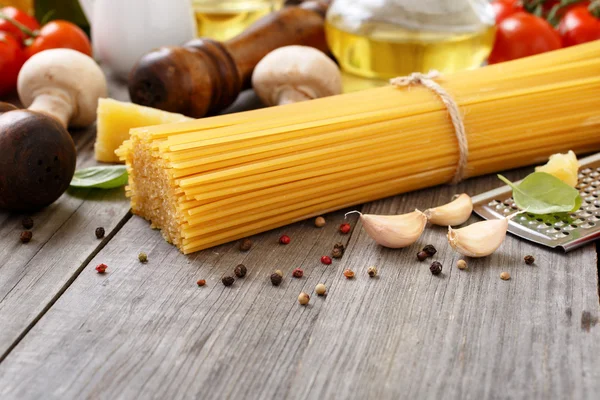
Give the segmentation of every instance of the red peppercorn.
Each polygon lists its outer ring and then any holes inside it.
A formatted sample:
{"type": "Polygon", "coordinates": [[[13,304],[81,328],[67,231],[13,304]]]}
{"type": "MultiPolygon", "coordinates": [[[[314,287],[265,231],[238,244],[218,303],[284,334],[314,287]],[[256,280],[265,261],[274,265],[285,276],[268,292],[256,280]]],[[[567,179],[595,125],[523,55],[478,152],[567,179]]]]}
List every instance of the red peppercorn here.
{"type": "Polygon", "coordinates": [[[200,286],[200,287],[205,285],[206,283],[207,282],[203,279],[201,279],[197,281],[197,285],[200,286]]]}
{"type": "Polygon", "coordinates": [[[332,263],[332,259],[328,256],[322,256],[321,259],[321,263],[325,264],[326,265],[330,265],[332,263]]]}
{"type": "Polygon", "coordinates": [[[292,275],[296,278],[302,278],[303,274],[303,270],[299,268],[295,268],[297,269],[294,269],[292,275]]]}
{"type": "Polygon", "coordinates": [[[95,267],[97,273],[102,274],[104,274],[106,271],[108,267],[106,264],[100,264],[95,267]]]}
{"type": "Polygon", "coordinates": [[[291,240],[289,236],[285,235],[282,235],[279,239],[279,243],[285,245],[289,244],[291,240]]]}
{"type": "Polygon", "coordinates": [[[351,228],[351,227],[349,223],[343,223],[342,225],[341,223],[339,230],[342,234],[346,234],[350,232],[351,228]]]}
{"type": "Polygon", "coordinates": [[[28,230],[21,232],[20,237],[20,241],[23,243],[27,243],[31,241],[32,237],[32,232],[28,230]]]}

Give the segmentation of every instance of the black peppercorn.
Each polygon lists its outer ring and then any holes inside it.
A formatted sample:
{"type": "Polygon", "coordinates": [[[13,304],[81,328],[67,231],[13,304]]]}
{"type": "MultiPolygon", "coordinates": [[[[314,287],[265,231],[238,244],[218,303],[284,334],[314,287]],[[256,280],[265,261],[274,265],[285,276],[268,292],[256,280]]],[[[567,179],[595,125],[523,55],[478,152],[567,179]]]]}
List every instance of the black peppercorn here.
{"type": "Polygon", "coordinates": [[[417,254],[417,259],[420,261],[424,261],[427,257],[428,259],[428,254],[424,251],[419,251],[417,254]]]}
{"type": "Polygon", "coordinates": [[[278,286],[281,284],[282,280],[283,279],[281,275],[277,273],[273,273],[272,275],[271,273],[270,279],[273,286],[278,286]]]}
{"type": "Polygon", "coordinates": [[[345,249],[345,246],[340,242],[339,242],[335,244],[332,251],[332,257],[338,259],[342,257],[344,253],[345,249]]]}
{"type": "Polygon", "coordinates": [[[247,272],[247,268],[242,264],[240,264],[236,266],[234,270],[234,274],[239,278],[244,278],[247,272]]]}
{"type": "Polygon", "coordinates": [[[24,231],[23,231],[20,236],[20,241],[23,243],[27,243],[31,241],[32,237],[32,232],[28,230],[24,231]]]}
{"type": "Polygon", "coordinates": [[[246,238],[240,242],[239,249],[242,251],[248,251],[252,247],[253,243],[250,239],[246,238]]]}
{"type": "Polygon", "coordinates": [[[229,276],[226,276],[222,278],[222,282],[224,286],[229,286],[233,285],[233,284],[235,280],[233,277],[229,276]]]}
{"type": "Polygon", "coordinates": [[[524,260],[527,265],[531,265],[535,262],[535,258],[531,255],[528,255],[524,257],[524,260]]]}
{"type": "Polygon", "coordinates": [[[34,224],[32,218],[27,216],[22,219],[22,227],[28,230],[32,228],[34,224]]]}
{"type": "Polygon", "coordinates": [[[105,234],[105,229],[102,227],[97,227],[95,231],[95,235],[97,239],[100,239],[104,238],[105,234]]]}
{"type": "Polygon", "coordinates": [[[431,257],[436,254],[437,251],[434,246],[429,244],[430,245],[426,245],[422,250],[424,252],[430,257],[431,257]]]}
{"type": "Polygon", "coordinates": [[[434,275],[438,275],[441,273],[442,269],[442,264],[436,261],[435,261],[431,264],[430,269],[431,273],[434,275]]]}

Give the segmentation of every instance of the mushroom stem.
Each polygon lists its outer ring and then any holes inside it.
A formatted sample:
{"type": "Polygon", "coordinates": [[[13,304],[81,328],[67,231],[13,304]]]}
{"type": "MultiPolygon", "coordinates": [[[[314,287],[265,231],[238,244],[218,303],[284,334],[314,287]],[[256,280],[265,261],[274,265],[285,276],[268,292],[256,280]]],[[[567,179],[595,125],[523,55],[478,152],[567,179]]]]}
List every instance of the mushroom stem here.
{"type": "Polygon", "coordinates": [[[50,116],[58,120],[63,127],[67,128],[70,119],[73,113],[73,107],[70,96],[69,96],[62,90],[55,89],[53,94],[43,93],[36,96],[35,97],[32,104],[27,108],[30,110],[40,112],[50,116]]]}

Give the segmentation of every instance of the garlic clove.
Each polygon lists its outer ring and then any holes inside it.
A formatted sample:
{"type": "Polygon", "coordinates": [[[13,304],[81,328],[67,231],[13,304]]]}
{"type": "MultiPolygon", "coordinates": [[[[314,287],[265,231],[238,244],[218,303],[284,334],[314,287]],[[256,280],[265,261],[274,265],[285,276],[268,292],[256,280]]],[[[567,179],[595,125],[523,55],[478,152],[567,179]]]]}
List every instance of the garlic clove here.
{"type": "Polygon", "coordinates": [[[473,210],[473,204],[469,195],[463,193],[450,202],[444,205],[426,210],[425,213],[428,219],[432,224],[444,226],[454,226],[462,224],[468,220],[473,210]]]}
{"type": "Polygon", "coordinates": [[[447,236],[450,246],[463,255],[476,258],[488,256],[498,249],[504,240],[508,229],[509,218],[503,218],[494,220],[481,221],[459,229],[453,229],[449,226],[449,230],[447,236]]]}
{"type": "Polygon", "coordinates": [[[365,229],[369,236],[379,244],[385,247],[394,248],[401,248],[406,247],[416,242],[424,230],[427,223],[427,218],[423,212],[416,210],[413,212],[400,215],[379,215],[361,214],[361,220],[365,229]]]}

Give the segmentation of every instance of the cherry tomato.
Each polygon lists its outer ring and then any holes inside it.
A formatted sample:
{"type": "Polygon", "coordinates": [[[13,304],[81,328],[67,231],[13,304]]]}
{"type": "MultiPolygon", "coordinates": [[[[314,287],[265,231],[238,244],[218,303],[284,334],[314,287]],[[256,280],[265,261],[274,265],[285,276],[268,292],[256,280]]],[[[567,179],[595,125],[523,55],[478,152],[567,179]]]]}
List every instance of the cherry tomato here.
{"type": "Polygon", "coordinates": [[[562,19],[558,27],[558,30],[562,39],[563,46],[566,47],[600,39],[600,19],[593,16],[585,5],[580,5],[569,10],[562,19]]]}
{"type": "MultiPolygon", "coordinates": [[[[34,31],[40,28],[40,26],[36,19],[28,14],[14,7],[5,7],[0,9],[0,13],[20,23],[32,31],[34,31]]],[[[0,16],[0,31],[7,32],[13,35],[21,44],[28,37],[21,29],[11,22],[5,19],[0,16]]]]}
{"type": "Polygon", "coordinates": [[[545,52],[561,48],[561,40],[559,35],[548,22],[543,19],[524,12],[519,12],[508,17],[498,24],[496,36],[493,49],[487,62],[491,64],[512,60],[545,52]]]}
{"type": "Polygon", "coordinates": [[[17,79],[19,71],[25,60],[25,55],[20,43],[11,34],[4,32],[0,32],[0,97],[11,92],[16,88],[17,79]]]}
{"type": "Polygon", "coordinates": [[[493,10],[495,14],[495,20],[496,24],[500,23],[502,20],[511,15],[524,10],[522,2],[519,0],[494,0],[491,4],[493,10]]]}
{"type": "Polygon", "coordinates": [[[44,50],[56,48],[68,48],[76,50],[89,56],[92,56],[92,49],[89,38],[78,26],[67,21],[60,20],[56,20],[50,22],[42,27],[31,45],[27,47],[26,52],[28,57],[44,50]]]}

